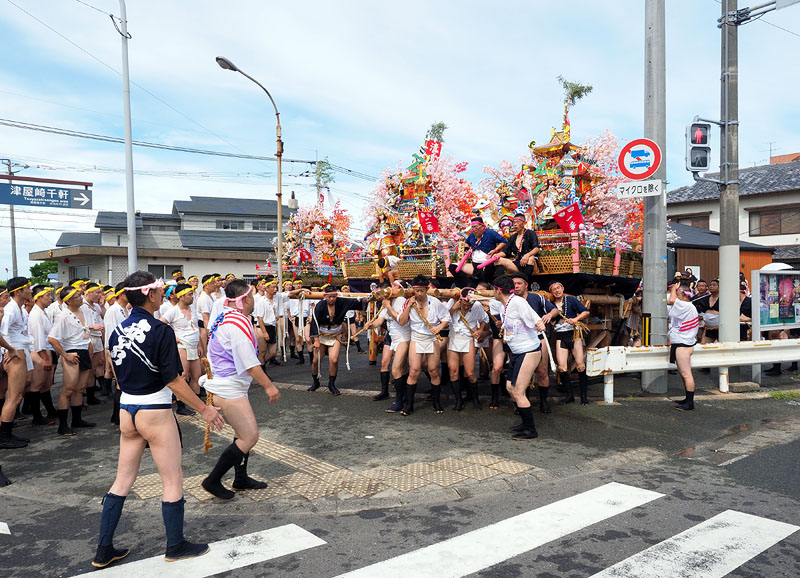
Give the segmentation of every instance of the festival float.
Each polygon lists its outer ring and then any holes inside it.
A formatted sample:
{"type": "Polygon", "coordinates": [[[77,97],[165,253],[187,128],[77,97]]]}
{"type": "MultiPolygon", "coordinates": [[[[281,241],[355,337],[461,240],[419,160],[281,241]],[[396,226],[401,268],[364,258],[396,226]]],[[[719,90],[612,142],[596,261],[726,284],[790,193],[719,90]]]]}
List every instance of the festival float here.
{"type": "Polygon", "coordinates": [[[306,285],[321,285],[327,282],[343,284],[341,256],[351,250],[350,231],[352,219],[347,210],[342,208],[338,201],[333,207],[330,213],[326,213],[322,202],[318,202],[313,205],[300,207],[287,223],[284,235],[283,264],[284,278],[288,279],[301,277],[306,285]]]}

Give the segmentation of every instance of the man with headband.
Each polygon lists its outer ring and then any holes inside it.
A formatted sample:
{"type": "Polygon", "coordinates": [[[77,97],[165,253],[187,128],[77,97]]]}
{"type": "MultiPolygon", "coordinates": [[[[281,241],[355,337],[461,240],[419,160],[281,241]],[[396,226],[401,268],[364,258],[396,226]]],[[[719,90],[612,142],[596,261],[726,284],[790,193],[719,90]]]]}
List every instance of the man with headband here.
{"type": "Polygon", "coordinates": [[[574,403],[575,399],[568,369],[568,359],[570,352],[572,352],[579,378],[580,397],[581,405],[588,405],[588,380],[585,369],[585,357],[583,340],[575,337],[575,328],[578,323],[589,317],[590,311],[575,297],[564,294],[564,285],[558,281],[553,281],[549,287],[554,299],[553,303],[558,310],[552,320],[555,324],[554,333],[556,362],[560,380],[565,392],[564,397],[558,401],[559,405],[574,403]]]}
{"type": "MultiPolygon", "coordinates": [[[[114,376],[112,368],[112,362],[108,345],[109,338],[114,331],[129,315],[129,306],[126,293],[124,289],[124,282],[120,282],[114,287],[115,291],[113,294],[115,297],[114,303],[109,307],[103,319],[105,331],[105,338],[106,356],[110,377],[114,376]]],[[[110,422],[114,424],[119,425],[120,400],[121,392],[119,388],[112,382],[114,405],[110,422]]]]}
{"type": "Polygon", "coordinates": [[[212,471],[201,483],[202,487],[211,494],[223,500],[233,499],[235,493],[222,485],[222,478],[232,467],[236,471],[232,486],[235,490],[262,489],[268,485],[247,476],[247,466],[250,450],[259,439],[258,425],[248,397],[248,391],[253,380],[263,387],[271,403],[276,403],[280,397],[280,393],[260,366],[256,349],[257,343],[250,315],[254,309],[253,287],[243,280],[235,279],[226,285],[226,297],[222,312],[209,328],[208,357],[213,377],[209,379],[201,378],[201,384],[213,397],[213,403],[220,407],[235,433],[233,441],[222,453],[212,471]]]}
{"type": "Polygon", "coordinates": [[[312,374],[313,384],[307,391],[312,392],[317,390],[321,385],[318,377],[322,358],[327,355],[329,362],[329,374],[328,389],[335,397],[341,393],[335,385],[335,381],[338,374],[338,362],[341,345],[347,339],[346,330],[346,315],[349,310],[363,310],[363,303],[358,299],[339,297],[336,287],[326,284],[323,288],[324,298],[314,306],[310,324],[310,335],[313,346],[312,353],[312,374]]]}
{"type": "Polygon", "coordinates": [[[526,392],[541,358],[541,344],[538,334],[545,330],[545,326],[541,319],[525,300],[515,295],[513,280],[507,276],[500,276],[494,282],[497,298],[503,305],[502,321],[503,339],[510,349],[507,382],[506,387],[517,406],[522,420],[521,424],[512,428],[514,440],[530,440],[538,437],[534,422],[532,407],[527,397],[526,392]]]}
{"type": "Polygon", "coordinates": [[[119,462],[115,481],[104,498],[97,551],[92,565],[100,569],[127,556],[130,550],[114,548],[113,537],[127,496],[136,480],[142,455],[148,443],[163,484],[162,515],[167,537],[165,560],[171,562],[201,556],[209,551],[208,544],[196,544],[186,541],[183,534],[184,519],[183,476],[181,465],[181,441],[177,423],[172,411],[172,393],[196,411],[215,430],[221,430],[224,424],[218,408],[204,403],[194,394],[181,376],[181,366],[173,330],[153,316],[162,303],[164,282],[146,271],[136,271],[124,280],[124,288],[132,308],[128,318],[116,327],[109,338],[113,366],[121,389],[120,436],[119,462]]]}
{"type": "Polygon", "coordinates": [[[527,217],[524,210],[517,208],[512,219],[513,233],[509,239],[507,245],[502,252],[497,264],[505,269],[506,273],[521,272],[529,277],[535,273],[535,261],[540,250],[538,238],[534,230],[526,228],[527,217]]]}
{"type": "MultiPolygon", "coordinates": [[[[497,254],[502,252],[506,246],[507,241],[504,237],[495,231],[486,227],[483,220],[480,216],[473,216],[470,220],[471,231],[466,240],[470,253],[471,263],[465,263],[462,267],[460,273],[466,276],[473,276],[483,280],[492,280],[495,275],[495,266],[494,263],[479,269],[479,266],[483,265],[497,254]]],[[[457,266],[451,264],[451,269],[455,275],[457,266]]]]}
{"type": "Polygon", "coordinates": [[[699,316],[696,308],[691,302],[692,292],[690,282],[682,280],[674,280],[668,288],[669,292],[667,297],[669,329],[668,337],[670,344],[670,362],[675,364],[684,384],[685,396],[683,400],[676,401],[675,409],[681,411],[689,411],[694,409],[694,399],[695,385],[691,365],[691,359],[699,326],[699,316]]]}
{"type": "Polygon", "coordinates": [[[477,379],[475,373],[475,361],[477,344],[489,320],[488,316],[479,302],[470,300],[471,288],[463,288],[459,299],[455,300],[450,310],[450,333],[447,354],[450,388],[456,400],[456,405],[452,410],[460,412],[463,408],[463,399],[461,393],[461,381],[459,377],[460,366],[464,366],[464,376],[468,382],[474,409],[481,409],[481,404],[478,397],[477,379]]]}
{"type": "Polygon", "coordinates": [[[52,425],[56,412],[50,393],[56,361],[58,357],[47,338],[53,325],[44,310],[53,302],[53,287],[39,285],[34,288],[34,306],[30,312],[28,321],[29,335],[32,340],[32,360],[34,364],[30,390],[24,395],[29,401],[29,407],[33,416],[32,425],[52,425]],[[40,406],[43,402],[49,416],[45,417],[41,414],[40,406]]]}
{"type": "Polygon", "coordinates": [[[17,408],[22,400],[28,373],[34,369],[31,354],[32,343],[28,333],[28,314],[23,305],[33,297],[30,281],[24,277],[14,277],[7,282],[7,290],[11,298],[4,308],[4,312],[0,326],[0,333],[10,346],[9,350],[13,352],[9,356],[5,367],[8,377],[8,388],[0,416],[0,448],[16,448],[25,446],[30,440],[13,435],[12,430],[17,408]]]}
{"type": "Polygon", "coordinates": [[[201,356],[205,351],[208,338],[208,328],[213,320],[210,317],[216,295],[217,284],[219,277],[217,274],[210,274],[202,276],[202,290],[197,298],[196,305],[196,310],[200,332],[201,356]]]}
{"type": "MultiPolygon", "coordinates": [[[[176,285],[171,295],[175,304],[171,307],[160,317],[160,321],[169,324],[175,333],[183,371],[182,375],[194,393],[200,395],[198,381],[202,371],[198,350],[199,344],[199,331],[196,314],[191,306],[194,299],[194,294],[191,286],[185,283],[176,285]]],[[[193,411],[186,406],[181,400],[177,400],[176,414],[181,415],[194,415],[193,411]]]]}
{"type": "Polygon", "coordinates": [[[411,324],[411,338],[408,355],[409,363],[409,373],[406,383],[406,396],[405,405],[401,413],[406,416],[414,413],[414,397],[416,392],[418,379],[424,363],[429,375],[432,388],[433,406],[436,413],[444,413],[440,402],[441,390],[440,362],[441,356],[441,331],[448,327],[450,319],[449,311],[441,301],[426,294],[431,280],[426,276],[418,275],[411,281],[413,296],[404,304],[404,308],[397,321],[401,325],[411,324]]]}

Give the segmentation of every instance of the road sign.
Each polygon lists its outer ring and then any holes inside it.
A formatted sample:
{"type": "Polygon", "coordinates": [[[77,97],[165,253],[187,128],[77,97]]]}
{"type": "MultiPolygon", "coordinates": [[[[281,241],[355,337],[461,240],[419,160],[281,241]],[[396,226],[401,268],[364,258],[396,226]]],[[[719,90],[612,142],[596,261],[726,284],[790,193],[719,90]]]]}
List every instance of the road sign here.
{"type": "Polygon", "coordinates": [[[637,139],[627,144],[622,148],[618,161],[618,165],[621,172],[625,177],[634,180],[642,180],[651,177],[658,169],[661,163],[661,151],[657,144],[653,141],[649,139],[637,139]]]}
{"type": "Polygon", "coordinates": [[[617,196],[621,198],[637,198],[649,196],[660,196],[663,190],[661,180],[646,180],[644,181],[625,182],[617,185],[617,196]]]}
{"type": "Polygon", "coordinates": [[[28,206],[35,206],[49,208],[92,209],[92,191],[88,189],[71,189],[45,184],[38,185],[34,184],[24,184],[0,183],[0,204],[4,204],[28,206]]]}

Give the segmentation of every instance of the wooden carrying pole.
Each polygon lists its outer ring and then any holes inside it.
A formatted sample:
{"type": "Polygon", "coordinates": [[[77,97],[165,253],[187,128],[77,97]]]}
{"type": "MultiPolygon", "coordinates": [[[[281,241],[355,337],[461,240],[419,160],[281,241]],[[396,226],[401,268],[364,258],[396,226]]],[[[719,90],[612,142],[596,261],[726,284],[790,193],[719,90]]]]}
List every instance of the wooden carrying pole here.
{"type": "MultiPolygon", "coordinates": [[[[210,424],[206,424],[203,449],[204,453],[207,453],[213,446],[210,440],[211,427],[210,424]]],[[[200,359],[202,367],[207,379],[213,379],[212,371],[208,359],[204,357],[200,359]]],[[[213,394],[207,391],[206,394],[206,406],[212,406],[213,394]]]]}

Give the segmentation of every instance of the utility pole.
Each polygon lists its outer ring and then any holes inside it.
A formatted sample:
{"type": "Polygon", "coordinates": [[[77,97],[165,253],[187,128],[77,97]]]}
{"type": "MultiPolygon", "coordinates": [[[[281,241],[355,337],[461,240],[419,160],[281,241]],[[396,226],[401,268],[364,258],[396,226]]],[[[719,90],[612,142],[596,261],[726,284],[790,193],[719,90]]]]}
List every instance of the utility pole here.
{"type": "MultiPolygon", "coordinates": [[[[12,266],[12,277],[18,277],[18,268],[16,244],[15,223],[14,205],[9,203],[9,216],[10,234],[11,244],[12,266]]],[[[11,168],[11,159],[3,159],[3,163],[7,165],[7,172],[9,176],[14,174],[11,168]]]]}
{"type": "MultiPolygon", "coordinates": [[[[721,114],[720,185],[720,237],[719,260],[720,298],[720,325],[719,337],[721,342],[739,342],[739,336],[739,232],[738,101],[738,43],[737,0],[722,0],[721,37],[721,114]]],[[[727,390],[727,373],[720,367],[720,390],[727,390]]]]}
{"type": "MultiPolygon", "coordinates": [[[[658,196],[644,197],[644,230],[643,249],[644,253],[643,290],[643,311],[651,314],[651,345],[666,345],[667,327],[665,293],[667,276],[666,209],[666,188],[663,184],[666,178],[666,121],[665,0],[645,0],[645,81],[644,136],[654,141],[662,151],[661,165],[652,178],[662,180],[662,194],[658,196]]],[[[667,373],[663,370],[642,371],[642,390],[655,393],[667,393],[667,373]]]]}
{"type": "Polygon", "coordinates": [[[127,21],[125,0],[120,0],[120,29],[120,34],[122,38],[122,58],[124,105],[125,142],[126,186],[127,212],[128,258],[128,274],[138,271],[136,220],[134,190],[131,117],[130,88],[128,60],[128,40],[130,36],[127,31],[127,21]]]}

